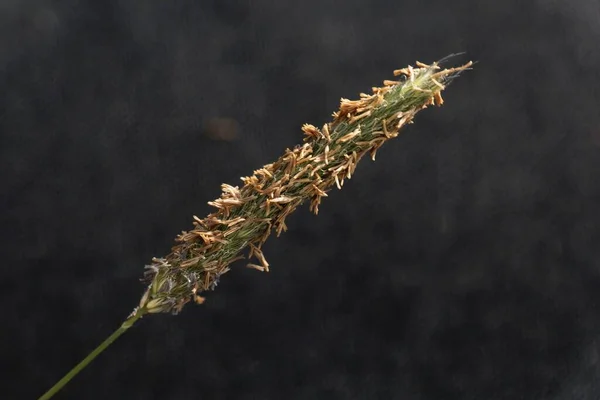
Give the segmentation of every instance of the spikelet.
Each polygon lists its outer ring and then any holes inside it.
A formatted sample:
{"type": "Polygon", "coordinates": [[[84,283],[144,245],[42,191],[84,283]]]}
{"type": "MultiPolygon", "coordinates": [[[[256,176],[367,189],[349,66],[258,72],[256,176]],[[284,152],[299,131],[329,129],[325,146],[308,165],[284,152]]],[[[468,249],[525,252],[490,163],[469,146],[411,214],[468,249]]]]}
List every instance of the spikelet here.
{"type": "Polygon", "coordinates": [[[303,125],[304,143],[286,151],[278,160],[257,170],[250,176],[241,178],[243,187],[222,184],[222,196],[208,203],[217,210],[202,219],[194,216],[193,229],[181,233],[176,239],[176,244],[166,257],[153,259],[146,272],[145,277],[148,287],[133,315],[142,315],[148,313],[179,313],[186,303],[193,301],[200,304],[206,299],[198,294],[215,288],[221,276],[228,271],[231,263],[242,258],[244,249],[249,249],[249,257],[257,260],[247,266],[267,273],[270,267],[261,248],[273,230],[279,235],[287,230],[286,217],[304,202],[309,202],[311,211],[317,215],[321,201],[334,186],[341,189],[346,179],[350,179],[362,157],[369,154],[374,161],[377,150],[387,141],[397,136],[401,128],[411,123],[417,113],[431,105],[443,105],[441,93],[449,82],[461,72],[471,67],[472,61],[457,68],[441,69],[438,62],[429,65],[418,62],[413,66],[394,71],[394,76],[401,76],[399,81],[385,80],[382,87],[374,87],[371,94],[361,94],[359,100],[341,99],[340,109],[333,114],[333,121],[326,124],[320,129],[310,124],[303,125]]]}

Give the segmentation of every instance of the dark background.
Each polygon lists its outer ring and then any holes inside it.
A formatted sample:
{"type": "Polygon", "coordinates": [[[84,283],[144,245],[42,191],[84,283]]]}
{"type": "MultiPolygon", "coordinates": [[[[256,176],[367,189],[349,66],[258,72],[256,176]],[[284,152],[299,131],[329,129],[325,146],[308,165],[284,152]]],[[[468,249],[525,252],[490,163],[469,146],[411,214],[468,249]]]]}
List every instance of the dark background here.
{"type": "Polygon", "coordinates": [[[430,62],[456,52],[468,52],[453,64],[475,59],[479,63],[447,89],[443,108],[425,110],[401,136],[382,147],[375,164],[365,159],[342,191],[333,191],[315,218],[304,206],[289,219],[290,232],[269,241],[264,249],[273,271],[262,275],[238,262],[203,306],[188,306],[180,316],[161,315],[144,318],[55,398],[61,399],[600,399],[600,46],[600,5],[596,0],[516,1],[231,1],[3,0],[0,4],[0,210],[1,398],[35,399],[116,328],[137,303],[144,289],[139,280],[151,257],[167,254],[177,233],[191,228],[191,215],[205,216],[212,209],[205,203],[219,196],[221,182],[233,183],[301,141],[301,123],[324,124],[342,97],[352,98],[391,77],[391,70],[419,61],[430,62]]]}

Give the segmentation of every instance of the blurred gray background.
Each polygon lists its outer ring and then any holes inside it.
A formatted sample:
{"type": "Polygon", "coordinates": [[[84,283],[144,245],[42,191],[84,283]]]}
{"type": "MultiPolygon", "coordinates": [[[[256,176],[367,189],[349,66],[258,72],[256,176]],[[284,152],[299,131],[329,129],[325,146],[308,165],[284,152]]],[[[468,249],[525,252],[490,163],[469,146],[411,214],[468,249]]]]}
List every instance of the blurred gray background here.
{"type": "Polygon", "coordinates": [[[301,123],[324,124],[342,97],[353,98],[392,77],[392,70],[419,61],[430,62],[455,52],[467,52],[452,63],[479,62],[447,89],[443,108],[425,110],[403,134],[382,148],[375,163],[365,159],[342,191],[332,191],[315,217],[304,207],[289,218],[290,231],[264,246],[273,271],[265,275],[236,264],[203,306],[188,306],[180,316],[161,315],[145,318],[61,392],[57,399],[549,399],[600,399],[600,46],[600,5],[597,0],[516,1],[300,1],[82,0],[78,1],[6,0],[0,1],[0,231],[2,328],[0,398],[35,399],[121,324],[145,289],[139,279],[152,257],[167,254],[178,232],[191,228],[191,217],[212,211],[206,202],[220,196],[220,182],[233,183],[301,141],[301,123]]]}

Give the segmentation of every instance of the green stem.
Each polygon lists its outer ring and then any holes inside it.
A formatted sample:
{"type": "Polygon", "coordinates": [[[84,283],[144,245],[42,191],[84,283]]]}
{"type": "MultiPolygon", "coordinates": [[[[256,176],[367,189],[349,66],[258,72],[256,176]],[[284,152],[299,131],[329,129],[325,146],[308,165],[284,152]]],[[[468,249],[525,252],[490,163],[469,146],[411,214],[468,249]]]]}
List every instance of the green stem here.
{"type": "Polygon", "coordinates": [[[147,313],[147,309],[140,308],[132,315],[113,333],[77,365],[72,369],[59,381],[37,400],[47,400],[51,398],[59,391],[74,377],[118,338],[125,332],[140,318],[147,313]]]}

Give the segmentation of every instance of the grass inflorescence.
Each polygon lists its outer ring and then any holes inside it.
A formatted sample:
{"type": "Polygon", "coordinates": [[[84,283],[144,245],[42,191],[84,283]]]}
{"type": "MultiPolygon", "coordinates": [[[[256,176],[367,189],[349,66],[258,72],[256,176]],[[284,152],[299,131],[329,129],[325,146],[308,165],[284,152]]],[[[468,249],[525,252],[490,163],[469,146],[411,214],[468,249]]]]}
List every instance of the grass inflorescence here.
{"type": "Polygon", "coordinates": [[[194,228],[179,235],[171,252],[163,258],[155,258],[147,268],[145,279],[150,283],[137,309],[152,313],[170,312],[177,313],[191,300],[201,304],[204,300],[200,293],[215,288],[221,276],[230,270],[230,263],[243,258],[243,250],[249,248],[248,258],[257,260],[247,265],[260,271],[269,271],[269,265],[261,249],[273,230],[278,236],[287,229],[285,218],[304,202],[310,202],[310,210],[317,214],[322,199],[333,186],[341,189],[345,179],[350,179],[359,161],[368,153],[374,161],[377,150],[387,141],[397,136],[402,127],[412,122],[417,113],[430,105],[442,105],[441,92],[447,83],[459,73],[473,65],[469,63],[457,68],[443,69],[436,63],[429,65],[418,62],[416,67],[410,66],[393,72],[402,80],[385,80],[383,87],[372,87],[372,94],[361,94],[358,100],[341,99],[340,109],[333,114],[333,120],[319,128],[309,124],[303,125],[304,143],[289,149],[277,160],[254,171],[253,175],[242,178],[243,187],[222,184],[222,197],[208,203],[217,210],[203,219],[194,216],[194,228]]]}

